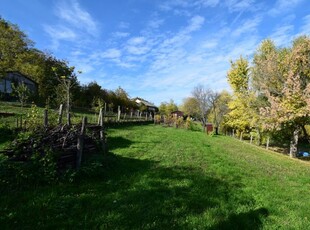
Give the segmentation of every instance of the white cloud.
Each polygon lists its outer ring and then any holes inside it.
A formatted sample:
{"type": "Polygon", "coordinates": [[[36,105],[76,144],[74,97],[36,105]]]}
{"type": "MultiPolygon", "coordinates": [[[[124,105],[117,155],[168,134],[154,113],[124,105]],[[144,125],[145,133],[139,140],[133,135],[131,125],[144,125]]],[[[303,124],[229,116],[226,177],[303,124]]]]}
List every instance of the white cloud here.
{"type": "Polygon", "coordinates": [[[204,49],[211,49],[215,48],[218,44],[218,40],[214,39],[209,40],[209,39],[207,40],[206,41],[202,43],[201,47],[204,49]]]}
{"type": "Polygon", "coordinates": [[[118,38],[125,38],[129,36],[131,34],[127,32],[121,32],[119,31],[117,32],[112,33],[112,36],[118,38]]]}
{"type": "Polygon", "coordinates": [[[68,28],[64,26],[51,26],[45,25],[47,26],[44,26],[45,31],[49,34],[52,38],[60,40],[72,40],[76,38],[77,36],[75,32],[69,28],[68,28]]]}
{"type": "Polygon", "coordinates": [[[204,17],[197,15],[195,16],[190,19],[190,23],[189,24],[186,28],[185,32],[188,33],[199,30],[202,26],[203,25],[205,20],[204,17]]]}
{"type": "Polygon", "coordinates": [[[276,16],[280,14],[286,13],[287,11],[291,10],[297,6],[297,5],[303,1],[304,0],[277,0],[277,1],[272,9],[270,9],[268,13],[272,16],[276,16]]]}
{"type": "Polygon", "coordinates": [[[292,34],[294,30],[294,26],[292,25],[283,25],[279,27],[270,35],[270,38],[274,41],[277,46],[284,46],[289,44],[292,40],[293,36],[292,34]]]}
{"type": "Polygon", "coordinates": [[[254,6],[255,0],[226,0],[225,2],[226,8],[227,6],[230,12],[243,11],[250,10],[254,10],[254,6]]]}
{"type": "Polygon", "coordinates": [[[128,40],[128,44],[133,45],[139,45],[145,42],[146,38],[145,40],[145,37],[134,37],[128,40]]]}
{"type": "Polygon", "coordinates": [[[77,28],[79,28],[88,32],[89,34],[96,35],[98,31],[97,26],[95,21],[89,13],[85,10],[80,7],[79,3],[75,0],[71,0],[67,2],[66,1],[58,2],[60,3],[56,5],[56,12],[55,12],[58,17],[63,20],[77,28]]]}
{"type": "Polygon", "coordinates": [[[154,19],[152,20],[148,23],[148,27],[155,29],[159,28],[164,22],[166,20],[162,19],[154,19]]]}
{"type": "Polygon", "coordinates": [[[242,23],[239,27],[232,32],[232,35],[237,37],[245,33],[256,32],[257,30],[257,28],[262,20],[261,17],[255,17],[257,18],[247,20],[242,23]]]}
{"type": "Polygon", "coordinates": [[[194,5],[205,7],[214,7],[218,5],[220,1],[218,0],[199,0],[193,4],[196,4],[194,5]]]}
{"type": "Polygon", "coordinates": [[[72,30],[71,29],[64,26],[58,25],[54,26],[48,25],[44,25],[43,27],[45,32],[50,36],[52,42],[51,47],[51,49],[56,50],[58,49],[60,43],[58,42],[61,40],[69,41],[73,41],[77,38],[77,34],[72,30]]]}
{"type": "Polygon", "coordinates": [[[303,24],[300,29],[300,35],[310,35],[310,14],[306,16],[303,19],[303,24]]]}
{"type": "Polygon", "coordinates": [[[113,59],[117,59],[121,57],[121,51],[118,49],[112,48],[107,50],[99,56],[103,57],[101,58],[113,59]]]}

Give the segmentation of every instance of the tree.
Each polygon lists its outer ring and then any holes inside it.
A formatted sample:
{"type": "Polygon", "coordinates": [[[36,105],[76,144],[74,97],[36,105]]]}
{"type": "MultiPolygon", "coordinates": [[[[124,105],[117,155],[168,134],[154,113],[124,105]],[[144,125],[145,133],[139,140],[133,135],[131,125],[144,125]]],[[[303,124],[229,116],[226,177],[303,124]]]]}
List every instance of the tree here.
{"type": "Polygon", "coordinates": [[[16,87],[12,82],[13,95],[14,93],[18,98],[21,104],[22,109],[23,107],[27,101],[29,97],[30,93],[30,92],[28,88],[24,83],[23,81],[20,85],[19,83],[16,87]]]}
{"type": "Polygon", "coordinates": [[[241,56],[240,58],[235,61],[236,62],[231,61],[231,67],[227,74],[227,78],[229,83],[231,87],[235,93],[240,93],[242,94],[247,92],[249,88],[249,66],[248,61],[241,56]]]}
{"type": "Polygon", "coordinates": [[[249,89],[250,68],[249,67],[248,61],[241,56],[240,58],[235,61],[236,62],[231,61],[231,68],[227,74],[228,81],[230,85],[233,90],[233,99],[229,102],[228,106],[230,110],[226,117],[226,125],[230,127],[239,131],[240,135],[240,139],[242,139],[242,135],[245,130],[250,130],[254,122],[255,117],[255,112],[252,107],[253,102],[255,99],[255,95],[249,89]]]}
{"type": "Polygon", "coordinates": [[[169,103],[165,102],[162,102],[159,107],[159,110],[160,114],[165,115],[169,115],[172,113],[170,112],[177,111],[178,109],[178,107],[173,100],[174,99],[170,99],[169,103]]]}
{"type": "Polygon", "coordinates": [[[213,123],[216,128],[216,134],[222,125],[223,124],[225,115],[228,114],[229,110],[228,104],[230,103],[231,99],[231,95],[226,91],[221,91],[223,92],[219,93],[214,102],[215,104],[210,112],[208,116],[208,119],[213,123]]]}
{"type": "Polygon", "coordinates": [[[7,71],[12,71],[16,70],[15,65],[16,61],[20,55],[28,50],[31,46],[32,48],[33,42],[27,38],[26,34],[21,31],[18,26],[10,23],[6,21],[0,17],[0,35],[1,33],[0,40],[0,78],[4,76],[7,71]]]}
{"type": "Polygon", "coordinates": [[[184,99],[183,100],[183,104],[181,105],[181,109],[186,115],[198,118],[200,115],[199,108],[199,104],[195,97],[188,97],[184,99]]]}
{"type": "Polygon", "coordinates": [[[71,94],[71,92],[70,92],[73,86],[75,85],[76,81],[76,76],[74,73],[74,67],[70,67],[67,74],[59,76],[58,73],[59,70],[55,67],[53,67],[53,70],[58,78],[59,82],[60,82],[59,87],[58,95],[61,97],[63,97],[66,103],[66,109],[68,125],[70,125],[70,108],[71,108],[70,104],[72,99],[71,94]]]}
{"type": "Polygon", "coordinates": [[[291,130],[290,155],[292,157],[296,157],[297,153],[297,146],[301,128],[310,122],[309,113],[310,115],[310,72],[309,68],[310,62],[310,38],[305,36],[294,39],[293,45],[288,54],[282,59],[278,61],[284,66],[286,66],[286,70],[283,74],[284,81],[283,88],[280,94],[275,94],[265,89],[265,94],[268,99],[269,105],[261,109],[261,114],[266,117],[266,128],[270,130],[275,129],[281,130],[285,128],[291,130]]]}
{"type": "Polygon", "coordinates": [[[210,98],[211,98],[213,93],[210,89],[206,88],[202,85],[199,85],[195,87],[192,92],[193,97],[197,100],[199,106],[200,116],[203,128],[203,131],[205,131],[207,120],[207,113],[212,106],[210,98]]]}

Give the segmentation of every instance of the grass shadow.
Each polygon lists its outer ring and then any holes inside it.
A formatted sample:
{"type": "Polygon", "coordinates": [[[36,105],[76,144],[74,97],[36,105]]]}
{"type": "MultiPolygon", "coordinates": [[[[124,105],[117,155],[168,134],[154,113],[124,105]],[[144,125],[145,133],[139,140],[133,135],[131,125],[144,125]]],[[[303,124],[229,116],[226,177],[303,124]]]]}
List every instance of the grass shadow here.
{"type": "Polygon", "coordinates": [[[25,228],[42,227],[50,229],[59,228],[117,229],[241,229],[249,228],[258,230],[262,224],[261,219],[267,217],[268,211],[264,209],[256,209],[255,199],[242,191],[242,184],[234,182],[228,182],[203,173],[196,168],[179,166],[173,167],[166,167],[155,161],[130,158],[111,154],[106,158],[108,165],[100,173],[90,179],[80,181],[71,185],[59,185],[51,189],[40,188],[30,191],[24,191],[17,195],[23,202],[19,206],[13,196],[2,197],[1,203],[5,202],[5,213],[10,212],[15,214],[10,216],[1,216],[0,225],[10,229],[21,225],[25,228]],[[240,208],[247,211],[242,213],[235,211],[240,208]]]}
{"type": "Polygon", "coordinates": [[[118,148],[127,148],[132,144],[134,143],[130,140],[119,136],[113,137],[108,136],[108,137],[107,141],[109,145],[109,149],[110,151],[118,148]]]}

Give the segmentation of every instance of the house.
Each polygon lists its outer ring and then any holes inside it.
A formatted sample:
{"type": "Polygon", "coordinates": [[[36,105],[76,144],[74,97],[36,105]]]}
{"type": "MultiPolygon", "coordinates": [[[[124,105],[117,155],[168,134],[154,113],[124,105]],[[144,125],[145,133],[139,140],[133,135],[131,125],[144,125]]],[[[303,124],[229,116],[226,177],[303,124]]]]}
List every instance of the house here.
{"type": "Polygon", "coordinates": [[[137,98],[139,97],[135,98],[134,100],[138,106],[138,107],[145,106],[147,108],[147,112],[152,112],[154,114],[159,111],[158,107],[157,107],[152,103],[145,100],[141,98],[137,98]]]}
{"type": "Polygon", "coordinates": [[[178,117],[183,117],[184,115],[185,114],[181,111],[177,111],[179,110],[171,112],[171,115],[178,117]]]}
{"type": "Polygon", "coordinates": [[[7,72],[7,74],[4,78],[0,79],[0,93],[9,94],[11,94],[13,90],[12,87],[12,83],[18,85],[24,83],[28,88],[30,92],[35,93],[37,90],[37,83],[25,75],[24,75],[17,71],[9,71],[11,72],[7,72]]]}

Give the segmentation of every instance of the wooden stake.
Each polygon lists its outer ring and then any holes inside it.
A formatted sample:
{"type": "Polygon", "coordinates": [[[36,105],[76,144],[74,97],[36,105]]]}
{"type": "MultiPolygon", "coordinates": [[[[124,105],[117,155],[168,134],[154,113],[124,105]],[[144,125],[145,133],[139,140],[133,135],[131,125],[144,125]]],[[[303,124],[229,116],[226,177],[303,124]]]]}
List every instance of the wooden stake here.
{"type": "Polygon", "coordinates": [[[79,169],[81,165],[82,156],[83,152],[84,144],[84,136],[86,128],[87,121],[87,117],[83,117],[81,130],[79,136],[78,134],[77,147],[77,151],[76,164],[76,168],[79,169]]]}
{"type": "Polygon", "coordinates": [[[58,124],[62,124],[63,109],[63,104],[60,104],[59,110],[58,123],[58,124]]]}
{"type": "Polygon", "coordinates": [[[48,126],[48,111],[46,108],[44,111],[44,128],[47,128],[48,126]]]}
{"type": "Polygon", "coordinates": [[[121,114],[120,106],[118,106],[118,115],[117,120],[119,123],[121,114]]]}

